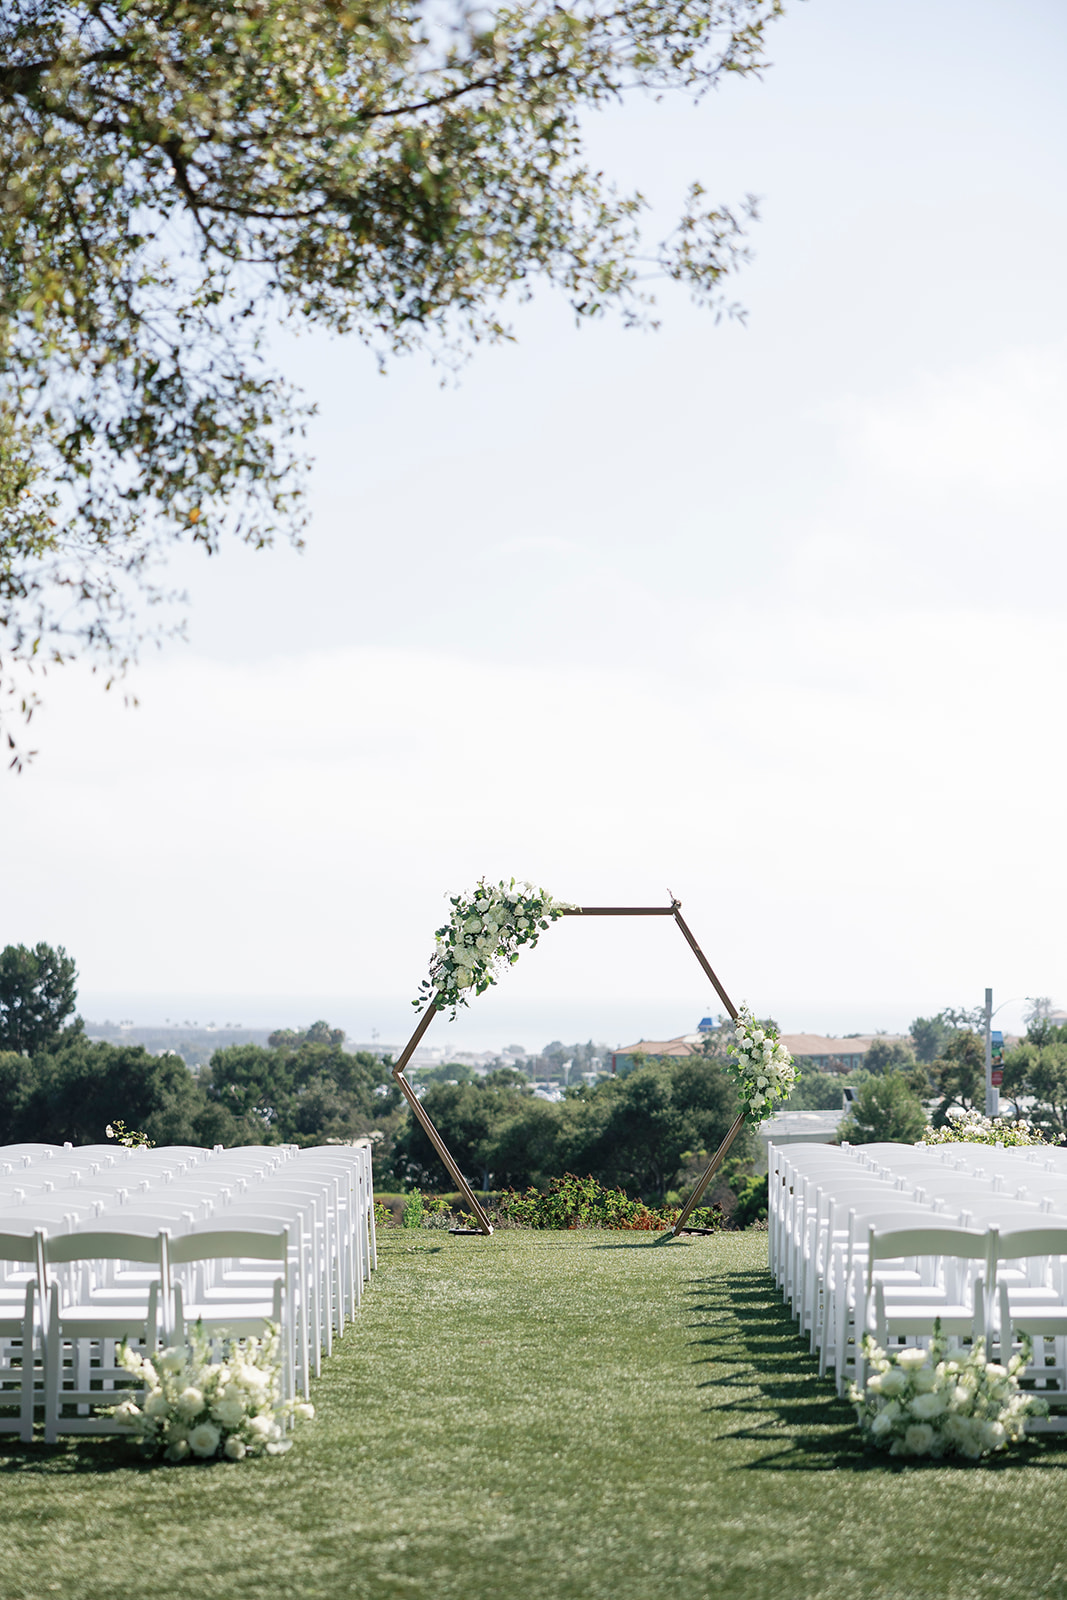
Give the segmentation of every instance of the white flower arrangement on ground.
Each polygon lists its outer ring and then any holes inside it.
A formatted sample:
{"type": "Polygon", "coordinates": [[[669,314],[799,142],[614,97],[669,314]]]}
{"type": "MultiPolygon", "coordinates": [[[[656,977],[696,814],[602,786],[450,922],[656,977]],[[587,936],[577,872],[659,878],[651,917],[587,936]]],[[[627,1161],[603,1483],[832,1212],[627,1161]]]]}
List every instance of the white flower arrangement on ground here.
{"type": "Polygon", "coordinates": [[[451,1008],[454,1019],[458,1005],[468,1005],[467,992],[480,994],[495,983],[498,969],[517,960],[521,946],[535,946],[542,931],[572,907],[528,883],[488,884],[483,877],[472,894],[449,897],[453,909],[447,924],[436,931],[436,948],[430,964],[429,977],[420,984],[420,996],[413,1003],[417,1010],[431,1004],[437,1011],[451,1008]]]}
{"type": "Polygon", "coordinates": [[[739,1111],[749,1126],[758,1127],[772,1112],[776,1103],[787,1099],[796,1082],[797,1074],[793,1059],[772,1026],[758,1022],[747,1007],[742,1005],[735,1021],[733,1040],[728,1047],[726,1066],[737,1082],[740,1095],[739,1111]]]}
{"type": "Polygon", "coordinates": [[[1022,1340],[1022,1349],[1006,1366],[985,1360],[984,1340],[976,1340],[970,1348],[946,1354],[946,1342],[938,1329],[929,1349],[904,1347],[887,1355],[867,1334],[862,1345],[870,1374],[863,1389],[852,1383],[850,1393],[862,1433],[874,1445],[896,1455],[937,1458],[953,1454],[974,1461],[1022,1440],[1026,1416],[1047,1414],[1047,1402],[1019,1389],[1017,1375],[1031,1359],[1029,1340],[1022,1340]]]}
{"type": "Polygon", "coordinates": [[[315,1409],[307,1403],[281,1403],[280,1331],[272,1324],[265,1339],[223,1340],[221,1359],[212,1360],[211,1345],[198,1324],[188,1345],[170,1347],[151,1359],[122,1345],[118,1363],[144,1384],[144,1393],[111,1409],[115,1422],[150,1454],[163,1453],[164,1460],[176,1462],[222,1458],[236,1461],[259,1454],[282,1454],[292,1443],[284,1438],[280,1419],[288,1415],[310,1421],[315,1409]]]}
{"type": "Polygon", "coordinates": [[[923,1134],[923,1143],[940,1144],[960,1142],[972,1142],[992,1145],[1021,1146],[1064,1143],[1067,1136],[1061,1133],[1048,1140],[1041,1129],[1024,1119],[1012,1120],[985,1117],[976,1111],[970,1111],[939,1127],[927,1127],[923,1134]]]}

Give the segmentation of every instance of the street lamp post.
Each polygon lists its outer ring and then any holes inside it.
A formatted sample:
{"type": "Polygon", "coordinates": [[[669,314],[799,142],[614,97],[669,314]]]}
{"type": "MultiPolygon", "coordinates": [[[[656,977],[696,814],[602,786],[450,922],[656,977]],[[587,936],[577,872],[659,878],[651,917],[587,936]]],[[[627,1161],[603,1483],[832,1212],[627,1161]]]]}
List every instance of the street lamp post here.
{"type": "Polygon", "coordinates": [[[992,1026],[993,1008],[992,1004],[993,992],[991,988],[985,989],[985,1108],[987,1117],[996,1117],[999,1113],[999,1087],[993,1083],[993,1046],[992,1026]]]}

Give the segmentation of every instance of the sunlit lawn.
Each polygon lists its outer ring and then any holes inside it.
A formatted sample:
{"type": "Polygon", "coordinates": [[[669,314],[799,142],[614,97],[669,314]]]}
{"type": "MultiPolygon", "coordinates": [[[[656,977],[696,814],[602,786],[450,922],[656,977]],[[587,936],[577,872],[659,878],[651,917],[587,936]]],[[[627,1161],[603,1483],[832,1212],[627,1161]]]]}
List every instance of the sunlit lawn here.
{"type": "Polygon", "coordinates": [[[850,1411],[823,1381],[768,1284],[764,1234],[729,1235],[655,1248],[644,1235],[502,1233],[489,1240],[397,1231],[383,1238],[380,1266],[360,1316],[317,1387],[318,1415],[286,1458],[206,1467],[146,1468],[110,1440],[27,1447],[1,1440],[0,1596],[12,1600],[55,1594],[74,1597],[416,1597],[428,1600],[703,1600],[716,1594],[794,1600],[826,1595],[974,1600],[984,1596],[1067,1596],[1067,1446],[1048,1440],[988,1467],[904,1466],[866,1454],[856,1441],[850,1411]]]}

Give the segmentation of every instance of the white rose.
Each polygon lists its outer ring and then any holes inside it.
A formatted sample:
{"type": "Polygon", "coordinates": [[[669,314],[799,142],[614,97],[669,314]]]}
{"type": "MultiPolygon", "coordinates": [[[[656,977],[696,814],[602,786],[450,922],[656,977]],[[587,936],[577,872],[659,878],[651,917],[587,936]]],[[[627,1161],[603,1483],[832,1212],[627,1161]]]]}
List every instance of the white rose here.
{"type": "Polygon", "coordinates": [[[313,1404],[306,1402],[300,1402],[295,1405],[293,1409],[293,1414],[297,1419],[308,1421],[313,1420],[315,1415],[315,1409],[313,1404]]]}
{"type": "Polygon", "coordinates": [[[908,1380],[907,1374],[899,1369],[894,1367],[883,1373],[880,1380],[880,1391],[883,1395],[894,1396],[901,1395],[907,1386],[908,1380]]]}
{"type": "Polygon", "coordinates": [[[908,1427],[905,1432],[903,1442],[905,1451],[910,1454],[917,1455],[923,1455],[928,1453],[933,1445],[935,1437],[933,1429],[926,1424],[920,1423],[908,1427]]]}
{"type": "Polygon", "coordinates": [[[929,1352],[919,1347],[908,1347],[894,1352],[897,1365],[907,1373],[911,1374],[927,1364],[929,1359],[929,1352]]]}
{"type": "Polygon", "coordinates": [[[923,1394],[932,1392],[938,1388],[940,1380],[938,1373],[932,1369],[925,1367],[919,1369],[913,1376],[913,1384],[916,1392],[923,1394]]]}
{"type": "Polygon", "coordinates": [[[912,1415],[924,1421],[940,1416],[947,1408],[947,1397],[944,1392],[935,1391],[920,1394],[910,1401],[909,1409],[912,1415]]]}
{"type": "Polygon", "coordinates": [[[135,1427],[142,1415],[141,1411],[133,1401],[127,1400],[117,1407],[114,1416],[114,1420],[119,1427],[135,1427]]]}
{"type": "Polygon", "coordinates": [[[196,1417],[204,1408],[204,1396],[201,1390],[192,1385],[182,1391],[177,1400],[177,1408],[181,1415],[187,1418],[196,1417]]]}
{"type": "Polygon", "coordinates": [[[242,1386],[254,1392],[260,1392],[268,1387],[270,1380],[269,1375],[257,1367],[245,1364],[241,1364],[235,1371],[235,1378],[242,1386]]]}
{"type": "Polygon", "coordinates": [[[249,1430],[257,1440],[264,1440],[280,1436],[280,1430],[275,1422],[268,1416],[257,1416],[250,1419],[247,1426],[249,1430]]]}
{"type": "Polygon", "coordinates": [[[186,1439],[178,1439],[169,1445],[165,1452],[165,1459],[176,1462],[187,1458],[190,1453],[190,1445],[186,1439]]]}
{"type": "Polygon", "coordinates": [[[168,1400],[162,1389],[156,1388],[150,1392],[144,1404],[144,1411],[147,1416],[158,1417],[165,1415],[170,1409],[168,1400]]]}
{"type": "Polygon", "coordinates": [[[247,1448],[243,1440],[235,1436],[231,1436],[226,1439],[223,1449],[223,1453],[229,1460],[242,1460],[247,1452],[247,1448]]]}
{"type": "Polygon", "coordinates": [[[893,1419],[886,1410],[882,1410],[875,1417],[871,1425],[871,1432],[874,1437],[881,1437],[890,1431],[893,1425],[893,1419]]]}
{"type": "Polygon", "coordinates": [[[229,1428],[237,1427],[243,1420],[245,1415],[245,1405],[241,1400],[232,1398],[219,1401],[212,1409],[212,1417],[224,1427],[229,1428]]]}
{"type": "Polygon", "coordinates": [[[220,1430],[213,1424],[209,1422],[203,1422],[193,1429],[189,1435],[188,1442],[189,1447],[195,1454],[205,1457],[213,1455],[218,1448],[221,1437],[220,1430]]]}
{"type": "Polygon", "coordinates": [[[186,1351],[179,1347],[172,1347],[165,1350],[157,1359],[157,1365],[161,1371],[172,1375],[182,1370],[186,1361],[186,1351]]]}

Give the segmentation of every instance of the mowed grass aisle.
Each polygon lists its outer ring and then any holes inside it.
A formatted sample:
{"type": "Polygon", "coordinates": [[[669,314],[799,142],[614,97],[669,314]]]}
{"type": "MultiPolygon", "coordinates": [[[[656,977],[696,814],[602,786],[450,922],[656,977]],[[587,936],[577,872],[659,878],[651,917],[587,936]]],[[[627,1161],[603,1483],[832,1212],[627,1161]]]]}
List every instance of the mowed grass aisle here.
{"type": "Polygon", "coordinates": [[[146,1469],[110,1440],[26,1448],[1,1440],[0,1596],[13,1600],[57,1594],[78,1599],[367,1596],[369,1600],[703,1600],[720,1592],[734,1600],[804,1600],[834,1593],[881,1600],[977,1600],[986,1596],[1067,1596],[1067,1445],[1044,1441],[1024,1455],[981,1468],[903,1466],[866,1454],[856,1442],[849,1410],[823,1381],[768,1284],[765,1235],[727,1235],[658,1249],[634,1234],[501,1234],[487,1241],[424,1232],[387,1234],[359,1326],[347,1335],[314,1394],[320,1412],[288,1457],[235,1465],[146,1469]]]}

